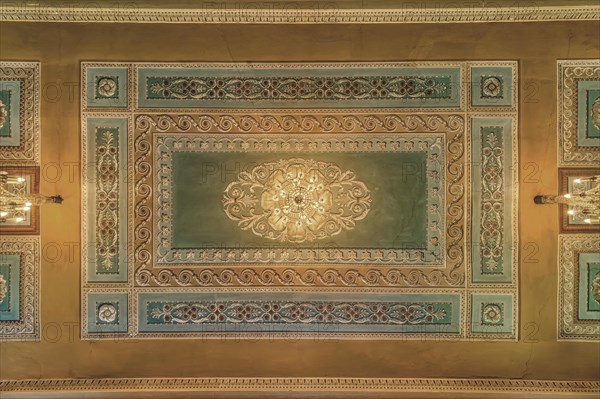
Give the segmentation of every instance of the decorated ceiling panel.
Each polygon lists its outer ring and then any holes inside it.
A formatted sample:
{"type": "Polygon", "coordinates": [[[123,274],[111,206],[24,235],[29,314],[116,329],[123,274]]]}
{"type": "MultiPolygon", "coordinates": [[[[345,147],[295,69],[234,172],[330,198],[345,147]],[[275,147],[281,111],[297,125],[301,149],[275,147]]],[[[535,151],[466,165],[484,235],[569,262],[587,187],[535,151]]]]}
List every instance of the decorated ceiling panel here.
{"type": "MultiPolygon", "coordinates": [[[[568,194],[574,196],[588,196],[592,210],[598,208],[597,198],[598,184],[596,177],[600,175],[600,60],[596,59],[586,60],[559,60],[557,64],[558,86],[558,134],[559,194],[568,194]]],[[[558,289],[559,293],[558,310],[558,340],[600,340],[600,238],[599,221],[593,213],[582,213],[576,204],[560,204],[560,228],[558,258],[558,289]]]]}
{"type": "Polygon", "coordinates": [[[40,294],[39,269],[40,265],[39,208],[18,208],[13,217],[8,217],[5,211],[10,203],[5,199],[13,195],[39,194],[40,169],[40,64],[36,62],[0,61],[0,171],[3,181],[3,205],[0,215],[0,341],[25,340],[40,340],[40,294]]]}
{"type": "Polygon", "coordinates": [[[517,243],[517,64],[509,62],[464,62],[361,64],[184,64],[82,63],[82,148],[85,182],[82,199],[83,240],[88,251],[82,254],[82,333],[84,338],[216,337],[231,334],[259,337],[311,337],[318,333],[343,338],[418,338],[439,337],[497,339],[516,339],[518,318],[517,243]]]}

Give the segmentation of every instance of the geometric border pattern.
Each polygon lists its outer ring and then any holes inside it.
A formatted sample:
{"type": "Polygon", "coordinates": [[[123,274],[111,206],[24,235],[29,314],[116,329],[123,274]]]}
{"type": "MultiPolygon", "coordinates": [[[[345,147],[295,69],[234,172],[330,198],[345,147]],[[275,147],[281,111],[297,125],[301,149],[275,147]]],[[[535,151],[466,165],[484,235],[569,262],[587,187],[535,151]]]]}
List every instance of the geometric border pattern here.
{"type": "Polygon", "coordinates": [[[559,60],[557,64],[558,70],[557,74],[558,84],[557,92],[558,104],[558,167],[587,166],[592,166],[600,163],[600,139],[587,140],[596,143],[596,145],[589,145],[589,143],[578,143],[579,119],[583,115],[579,115],[581,110],[579,106],[579,83],[600,85],[600,59],[592,59],[588,60],[559,60]]]}
{"type": "Polygon", "coordinates": [[[35,236],[0,236],[0,256],[16,254],[20,256],[20,272],[19,293],[20,297],[19,304],[19,316],[18,320],[12,321],[0,321],[0,341],[9,340],[39,340],[40,336],[40,316],[39,301],[40,297],[39,282],[40,244],[39,237],[35,236]]]}
{"type": "MultiPolygon", "coordinates": [[[[241,68],[239,64],[153,63],[82,63],[82,78],[88,79],[87,68],[127,71],[127,88],[108,85],[103,89],[107,96],[126,98],[125,108],[108,108],[85,103],[89,91],[96,88],[87,84],[82,87],[83,158],[90,157],[86,142],[88,118],[128,118],[127,162],[119,161],[121,170],[127,174],[127,244],[130,248],[126,263],[127,281],[93,281],[87,268],[87,256],[82,255],[82,339],[228,337],[226,332],[205,330],[186,322],[178,329],[169,324],[169,331],[142,326],[141,318],[149,312],[163,324],[173,305],[195,320],[212,308],[211,297],[222,302],[213,305],[229,307],[227,299],[247,301],[270,293],[270,300],[247,302],[252,309],[276,309],[277,317],[294,318],[274,307],[280,303],[287,310],[296,305],[279,299],[296,298],[298,293],[313,298],[309,307],[313,313],[324,300],[335,307],[335,291],[362,310],[366,304],[389,305],[409,308],[419,294],[441,297],[421,308],[435,313],[436,306],[449,307],[445,295],[460,301],[459,313],[452,304],[452,323],[459,323],[454,331],[406,330],[400,334],[389,326],[368,331],[352,325],[342,333],[326,332],[331,337],[370,339],[419,339],[447,337],[455,339],[517,339],[518,291],[516,264],[517,248],[516,212],[505,220],[510,229],[494,237],[503,237],[510,251],[502,262],[506,278],[471,281],[470,248],[464,226],[470,225],[471,171],[471,119],[500,118],[511,123],[502,127],[503,142],[510,141],[503,163],[516,165],[517,147],[517,92],[513,89],[510,102],[473,106],[470,102],[472,87],[470,80],[471,67],[502,68],[502,83],[517,88],[517,62],[462,62],[395,63],[255,64],[241,68]],[[224,146],[238,152],[236,137],[258,135],[267,138],[274,134],[321,134],[330,137],[354,134],[408,134],[432,132],[446,134],[446,180],[457,186],[446,188],[446,204],[453,207],[452,218],[447,222],[446,245],[455,245],[444,254],[445,266],[413,268],[397,265],[387,265],[379,270],[349,264],[329,266],[317,265],[229,265],[157,266],[153,251],[154,203],[148,197],[155,189],[153,166],[157,161],[153,140],[174,134],[224,137],[224,146]],[[154,87],[156,77],[164,76],[158,82],[171,90],[172,78],[182,76],[183,90],[197,89],[190,84],[213,85],[211,76],[224,76],[222,86],[230,89],[235,74],[245,78],[261,75],[260,84],[284,77],[294,80],[307,70],[315,83],[322,77],[338,82],[353,76],[378,76],[377,68],[398,81],[409,78],[413,72],[428,73],[433,84],[447,77],[432,74],[435,68],[456,71],[450,74],[453,99],[450,103],[443,97],[436,106],[432,101],[422,106],[418,98],[409,98],[402,92],[395,108],[389,108],[389,93],[363,96],[350,108],[329,103],[331,108],[286,108],[284,102],[277,103],[279,108],[242,108],[255,105],[247,101],[221,103],[230,108],[209,108],[220,103],[212,97],[206,100],[195,92],[193,102],[169,101],[167,92],[156,105],[164,108],[142,108],[149,105],[138,101],[140,93],[153,99],[143,87],[154,87]],[[100,305],[107,323],[119,327],[94,330],[100,305]],[[138,71],[159,71],[142,86],[138,80],[138,71]],[[480,319],[495,326],[484,330],[477,327],[480,319]],[[479,298],[488,297],[484,319],[479,298]],[[470,311],[475,308],[477,320],[472,324],[470,311]],[[498,322],[494,310],[503,312],[498,322]]],[[[516,190],[517,169],[506,167],[506,187],[516,190]]],[[[289,338],[289,334],[275,330],[264,334],[251,332],[251,338],[289,338]]],[[[87,220],[89,192],[84,188],[82,195],[82,220],[87,220]]],[[[274,106],[271,95],[265,92],[262,106],[274,106]]],[[[517,191],[503,206],[513,208],[518,196],[517,191]]],[[[300,338],[312,338],[315,332],[309,328],[300,338]]],[[[484,95],[494,95],[496,88],[491,84],[484,95]]],[[[320,105],[303,98],[306,107],[320,105]]],[[[84,248],[89,235],[83,231],[82,237],[84,248]]],[[[238,314],[227,315],[235,321],[238,314]]],[[[233,92],[229,100],[241,94],[233,92]]],[[[504,86],[501,93],[511,92],[504,86]]],[[[403,323],[400,316],[397,326],[403,323]]]]}
{"type": "Polygon", "coordinates": [[[558,281],[559,298],[558,315],[558,340],[565,340],[600,341],[600,321],[588,320],[580,320],[579,316],[580,284],[578,276],[579,272],[580,254],[592,253],[596,254],[600,253],[600,234],[566,234],[559,236],[558,262],[559,266],[558,281]]]}
{"type": "Polygon", "coordinates": [[[34,165],[39,164],[40,158],[40,62],[16,62],[0,61],[0,81],[16,81],[20,82],[20,96],[19,117],[20,121],[18,143],[15,145],[0,146],[0,163],[4,164],[19,165],[34,165]]]}
{"type": "Polygon", "coordinates": [[[464,122],[461,117],[454,115],[416,115],[370,110],[358,112],[336,114],[328,110],[317,110],[308,115],[288,112],[257,116],[249,115],[247,110],[240,113],[228,110],[229,115],[223,117],[221,112],[205,113],[195,117],[162,115],[158,116],[142,114],[137,117],[135,168],[144,172],[137,174],[134,180],[136,188],[134,214],[144,216],[138,217],[135,226],[130,226],[135,232],[135,268],[129,276],[137,286],[190,286],[213,287],[251,286],[346,287],[426,287],[439,286],[458,287],[464,284],[463,222],[464,212],[462,163],[464,158],[464,122]],[[448,209],[456,215],[448,227],[446,240],[448,247],[445,270],[431,268],[414,270],[388,265],[383,268],[358,268],[343,264],[334,268],[284,268],[268,265],[253,267],[237,267],[190,269],[153,268],[152,258],[143,255],[151,252],[151,231],[147,228],[152,222],[151,198],[153,190],[145,189],[152,185],[151,158],[147,153],[152,147],[147,140],[159,133],[176,132],[222,134],[241,133],[245,135],[252,133],[291,133],[299,130],[304,133],[329,133],[331,138],[337,134],[361,134],[377,131],[395,136],[399,133],[428,132],[447,132],[447,156],[452,158],[448,167],[446,180],[453,180],[453,185],[448,187],[448,209]]]}
{"type": "Polygon", "coordinates": [[[344,397],[345,394],[358,395],[363,398],[399,397],[403,394],[417,393],[433,397],[441,392],[462,393],[466,397],[491,398],[524,396],[531,393],[540,398],[573,397],[590,397],[586,394],[597,394],[600,390],[600,381],[574,381],[474,378],[341,378],[251,378],[237,377],[233,378],[213,377],[211,378],[146,378],[46,379],[10,380],[0,381],[0,391],[9,394],[42,393],[77,392],[82,394],[86,391],[92,391],[100,398],[110,398],[117,393],[128,395],[150,391],[158,395],[186,391],[190,397],[230,397],[236,395],[247,397],[261,397],[274,395],[283,398],[299,397],[298,395],[316,395],[320,397],[344,397]]]}
{"type": "Polygon", "coordinates": [[[558,6],[543,6],[537,5],[514,7],[497,5],[493,7],[445,7],[431,8],[419,7],[417,3],[413,3],[414,8],[409,7],[381,9],[358,9],[348,8],[338,9],[337,3],[327,3],[316,8],[312,5],[299,3],[291,7],[258,8],[254,5],[246,7],[242,3],[230,8],[224,8],[216,5],[202,8],[151,8],[128,4],[117,7],[94,7],[92,11],[88,8],[57,6],[40,8],[33,5],[7,5],[0,14],[0,21],[47,22],[83,22],[172,23],[295,23],[299,24],[342,23],[368,24],[373,23],[418,23],[465,22],[472,23],[546,21],[569,21],[596,20],[600,19],[600,12],[596,6],[588,5],[558,6]]]}

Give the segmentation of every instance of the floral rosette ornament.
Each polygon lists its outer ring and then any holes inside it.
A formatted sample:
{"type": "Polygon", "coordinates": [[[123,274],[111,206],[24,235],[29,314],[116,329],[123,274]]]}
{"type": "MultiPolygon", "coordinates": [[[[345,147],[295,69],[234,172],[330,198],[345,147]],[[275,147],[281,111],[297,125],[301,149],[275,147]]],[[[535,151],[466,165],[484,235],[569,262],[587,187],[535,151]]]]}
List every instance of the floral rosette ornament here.
{"type": "Polygon", "coordinates": [[[300,159],[291,159],[264,163],[257,166],[250,171],[240,173],[237,180],[229,184],[225,190],[223,201],[225,212],[230,219],[236,221],[243,230],[250,230],[258,236],[280,241],[298,243],[331,237],[345,230],[351,230],[355,227],[356,221],[364,219],[369,211],[371,203],[370,191],[364,183],[356,179],[354,172],[348,170],[343,172],[336,164],[320,161],[300,159]]]}

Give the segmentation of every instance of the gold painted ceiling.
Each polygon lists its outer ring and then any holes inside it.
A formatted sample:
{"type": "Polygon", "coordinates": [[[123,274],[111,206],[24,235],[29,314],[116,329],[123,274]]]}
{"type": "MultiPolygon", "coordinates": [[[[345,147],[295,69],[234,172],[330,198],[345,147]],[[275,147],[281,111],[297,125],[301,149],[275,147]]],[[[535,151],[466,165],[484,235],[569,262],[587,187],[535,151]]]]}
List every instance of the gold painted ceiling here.
{"type": "MultiPolygon", "coordinates": [[[[570,288],[558,279],[574,267],[573,255],[597,251],[594,232],[569,232],[555,205],[534,205],[534,195],[559,193],[559,183],[569,184],[567,173],[559,182],[559,169],[594,168],[594,164],[567,165],[560,161],[562,133],[559,121],[567,110],[560,95],[571,82],[561,78],[558,60],[587,60],[599,57],[598,21],[545,22],[530,23],[311,25],[95,24],[1,22],[0,60],[39,63],[39,153],[20,163],[4,159],[9,152],[2,147],[2,167],[34,168],[27,177],[35,182],[38,169],[40,193],[60,194],[66,199],[61,206],[40,209],[38,242],[34,221],[25,234],[2,234],[3,251],[27,259],[40,259],[34,284],[39,284],[39,313],[31,337],[39,342],[0,341],[0,389],[15,395],[18,390],[48,390],[52,378],[64,389],[88,389],[93,384],[133,392],[145,383],[155,391],[187,387],[195,392],[246,392],[308,389],[320,396],[354,389],[373,394],[373,383],[391,397],[423,387],[442,386],[457,396],[476,391],[486,384],[496,384],[495,392],[532,389],[541,392],[573,392],[594,397],[600,378],[600,352],[593,329],[588,333],[571,332],[570,313],[562,313],[564,292],[570,288]],[[474,92],[467,88],[454,108],[409,109],[333,107],[299,105],[271,115],[283,127],[260,133],[260,122],[248,132],[228,132],[239,142],[275,137],[302,142],[302,128],[286,132],[280,118],[314,118],[319,126],[328,126],[325,116],[351,117],[363,124],[358,134],[387,143],[391,155],[408,156],[401,138],[440,140],[445,146],[443,166],[452,158],[448,142],[459,128],[449,120],[461,120],[469,176],[476,172],[477,145],[487,144],[493,155],[499,126],[511,132],[499,139],[515,140],[513,165],[502,164],[514,172],[518,246],[514,250],[514,278],[493,295],[512,295],[516,302],[478,302],[487,323],[496,323],[503,306],[513,306],[514,328],[488,338],[465,324],[459,335],[377,339],[381,326],[360,332],[361,338],[326,334],[258,339],[254,336],[219,334],[217,339],[204,339],[197,331],[185,332],[183,339],[170,339],[168,333],[129,320],[124,330],[98,329],[111,334],[90,333],[87,314],[90,296],[110,292],[116,302],[144,294],[150,304],[159,293],[168,291],[156,265],[146,265],[148,285],[126,269],[112,281],[89,281],[81,253],[97,249],[81,241],[82,230],[89,226],[82,214],[89,189],[82,173],[94,173],[81,149],[98,126],[97,145],[109,137],[103,133],[129,130],[133,135],[120,143],[126,151],[139,151],[129,139],[151,132],[150,148],[174,154],[167,139],[180,137],[184,146],[197,141],[188,153],[158,160],[153,151],[151,177],[158,180],[161,162],[194,166],[203,155],[202,144],[216,145],[215,132],[201,123],[209,117],[216,121],[228,114],[243,128],[240,111],[198,102],[188,109],[152,105],[141,111],[129,88],[125,105],[120,105],[116,84],[88,85],[86,69],[114,64],[129,74],[148,63],[158,64],[248,63],[348,63],[452,64],[469,76],[475,68],[514,61],[514,103],[486,108],[470,101],[474,92]],[[98,87],[92,100],[118,105],[91,109],[89,97],[80,95],[98,87]],[[397,131],[385,131],[387,116],[398,115],[397,131]],[[425,122],[410,132],[410,117],[420,117],[425,122]],[[473,141],[471,133],[476,130],[491,142],[473,141]],[[376,120],[382,121],[373,133],[363,127],[376,120]],[[152,339],[134,334],[140,325],[152,339]],[[123,120],[122,125],[107,126],[110,118],[123,120]],[[435,114],[439,118],[434,127],[425,121],[435,114]],[[325,384],[311,378],[329,378],[325,384]],[[127,382],[118,378],[142,378],[127,382]]],[[[215,196],[214,213],[231,224],[229,232],[259,243],[269,242],[269,231],[281,234],[272,244],[275,250],[296,239],[317,246],[319,231],[304,228],[305,219],[324,226],[331,220],[314,217],[357,201],[351,194],[340,203],[328,197],[346,192],[339,179],[345,175],[352,193],[358,189],[365,200],[361,213],[347,208],[336,215],[352,215],[343,226],[332,227],[324,236],[341,239],[369,227],[383,205],[377,193],[384,186],[377,178],[377,162],[388,162],[383,157],[368,167],[346,155],[333,158],[282,148],[273,158],[257,154],[252,166],[286,170],[289,178],[275,172],[257,178],[258,169],[246,168],[248,175],[233,171],[215,196]],[[295,210],[286,221],[273,217],[253,227],[247,218],[262,216],[247,209],[231,210],[231,200],[253,179],[260,180],[255,199],[263,212],[295,210]],[[338,180],[313,172],[314,168],[333,168],[338,180]],[[297,178],[302,171],[312,177],[297,178]]],[[[456,306],[466,315],[480,292],[497,291],[491,283],[478,283],[470,270],[473,258],[467,258],[462,273],[467,276],[456,306]]],[[[181,293],[212,289],[201,285],[203,269],[233,269],[236,261],[208,266],[192,258],[213,251],[206,245],[187,252],[196,279],[181,293]]],[[[117,308],[103,298],[92,309],[102,323],[115,323],[117,308]]],[[[293,286],[265,293],[259,300],[275,302],[280,297],[293,302],[293,286]]],[[[397,291],[362,284],[361,293],[386,299],[397,291]]],[[[255,106],[244,110],[256,122],[280,105],[255,106]]],[[[483,97],[498,94],[487,71],[477,93],[483,97]]],[[[178,257],[177,252],[152,242],[147,245],[149,253],[178,257]]],[[[372,244],[385,249],[385,229],[370,231],[372,244]]],[[[124,175],[125,194],[141,177],[116,166],[124,175]]],[[[170,285],[185,277],[185,262],[167,276],[170,285]]],[[[454,176],[444,167],[445,204],[455,192],[447,189],[454,176]]],[[[182,190],[176,198],[203,200],[202,193],[182,190]]],[[[169,240],[198,242],[198,236],[177,233],[169,240]]],[[[193,210],[174,218],[179,223],[195,223],[193,210]]],[[[188,167],[172,168],[176,177],[189,182],[188,167]]],[[[328,295],[326,280],[309,295],[328,295]]],[[[361,270],[346,263],[327,265],[338,270],[361,270]]],[[[469,254],[481,253],[468,246],[473,237],[465,235],[464,246],[469,254]]],[[[154,307],[154,314],[164,321],[165,307],[154,307]]],[[[227,295],[245,293],[236,282],[227,295]]],[[[337,297],[354,302],[352,289],[337,297]]],[[[160,194],[160,181],[152,181],[153,195],[160,194]]],[[[446,234],[438,243],[449,246],[452,236],[446,234]]],[[[470,184],[464,204],[473,204],[470,184]]],[[[302,263],[290,267],[303,271],[312,267],[302,263]]],[[[327,132],[323,142],[339,136],[327,132]]],[[[15,259],[5,258],[7,271],[15,259]]],[[[451,212],[444,217],[446,225],[452,221],[451,212]]],[[[375,260],[369,268],[382,270],[375,260]]],[[[98,78],[120,77],[119,72],[98,78]]],[[[591,318],[580,325],[598,323],[591,318]]],[[[406,230],[419,241],[415,230],[406,230]]],[[[158,104],[166,99],[148,99],[158,104]]],[[[433,296],[434,288],[423,288],[433,296]]]]}

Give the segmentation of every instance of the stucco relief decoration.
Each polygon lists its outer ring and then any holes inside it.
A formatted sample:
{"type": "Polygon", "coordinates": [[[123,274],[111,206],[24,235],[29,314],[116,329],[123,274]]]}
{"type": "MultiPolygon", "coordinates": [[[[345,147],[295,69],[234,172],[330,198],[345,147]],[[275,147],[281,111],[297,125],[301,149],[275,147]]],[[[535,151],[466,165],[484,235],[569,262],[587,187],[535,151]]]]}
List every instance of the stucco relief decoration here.
{"type": "Polygon", "coordinates": [[[598,303],[600,303],[600,272],[594,276],[594,277],[592,281],[592,293],[594,300],[598,303]]]}
{"type": "Polygon", "coordinates": [[[364,183],[356,179],[353,170],[342,171],[336,164],[320,161],[300,159],[292,159],[265,163],[256,167],[250,172],[242,172],[236,181],[229,184],[225,191],[223,200],[225,212],[230,219],[237,221],[240,227],[245,230],[250,229],[255,235],[284,242],[301,242],[330,237],[338,234],[344,230],[351,230],[355,227],[356,221],[364,219],[368,214],[371,204],[370,192],[364,183]]]}
{"type": "Polygon", "coordinates": [[[501,323],[502,319],[502,309],[500,305],[494,304],[489,304],[484,306],[483,313],[483,324],[496,324],[501,323]]]}
{"type": "Polygon", "coordinates": [[[423,306],[392,303],[365,304],[361,303],[310,303],[294,302],[272,303],[265,302],[245,303],[232,303],[219,303],[161,304],[153,305],[150,313],[152,318],[167,323],[200,323],[209,321],[241,323],[264,322],[320,323],[369,324],[410,324],[417,325],[444,319],[447,313],[443,308],[429,304],[423,306]]]}
{"type": "Polygon", "coordinates": [[[10,165],[31,166],[39,164],[40,144],[39,136],[40,132],[40,64],[36,62],[0,61],[0,162],[10,165]]]}
{"type": "Polygon", "coordinates": [[[290,333],[306,339],[317,333],[344,339],[432,338],[516,340],[518,330],[517,212],[516,169],[518,110],[516,61],[476,62],[437,62],[280,64],[83,62],[82,76],[82,163],[95,166],[84,170],[82,196],[82,239],[88,251],[82,254],[82,338],[91,339],[219,338],[239,335],[257,338],[288,338],[290,333]],[[481,96],[492,97],[493,103],[472,103],[481,96]]]}
{"type": "Polygon", "coordinates": [[[491,76],[484,79],[482,85],[482,91],[483,97],[488,97],[493,98],[502,97],[502,83],[499,78],[491,76]]]}
{"type": "Polygon", "coordinates": [[[2,303],[6,295],[8,289],[6,280],[4,279],[2,275],[0,275],[0,303],[2,303]]]}
{"type": "Polygon", "coordinates": [[[98,310],[98,319],[103,322],[106,323],[111,323],[115,321],[117,316],[117,311],[115,307],[111,304],[101,304],[98,310]]]}
{"type": "Polygon", "coordinates": [[[98,243],[97,248],[100,267],[104,268],[104,270],[110,270],[117,255],[118,249],[118,182],[116,173],[118,169],[118,152],[117,148],[114,144],[115,139],[113,134],[109,131],[105,131],[100,137],[97,150],[97,173],[98,177],[97,186],[97,192],[98,200],[97,209],[98,243]]]}
{"type": "Polygon", "coordinates": [[[157,97],[184,99],[266,99],[353,99],[376,98],[421,98],[428,97],[435,98],[448,96],[450,89],[448,82],[442,79],[430,77],[408,77],[404,78],[384,77],[361,77],[303,78],[287,77],[258,79],[244,78],[230,78],[218,79],[206,77],[185,78],[181,77],[170,77],[160,80],[152,80],[150,84],[150,94],[157,97]]]}
{"type": "Polygon", "coordinates": [[[559,274],[558,278],[559,290],[559,316],[558,320],[559,340],[600,340],[600,234],[560,234],[559,239],[559,274]]]}
{"type": "Polygon", "coordinates": [[[592,107],[592,113],[591,111],[592,119],[593,123],[597,129],[600,129],[600,97],[593,102],[592,107]]]}
{"type": "Polygon", "coordinates": [[[559,103],[558,112],[559,167],[572,167],[576,166],[591,167],[597,165],[600,159],[600,59],[588,59],[584,60],[558,60],[558,99],[559,103]]]}
{"type": "Polygon", "coordinates": [[[115,79],[109,78],[103,78],[98,81],[98,84],[97,89],[100,96],[105,97],[111,97],[115,95],[117,89],[117,85],[114,80],[115,79]]]}
{"type": "Polygon", "coordinates": [[[7,113],[5,104],[0,99],[0,127],[1,129],[4,125],[5,121],[7,117],[7,113]]]}
{"type": "Polygon", "coordinates": [[[492,131],[487,137],[486,142],[483,147],[482,156],[482,217],[481,244],[482,259],[487,269],[491,271],[497,271],[501,266],[502,246],[503,238],[502,233],[503,219],[504,185],[502,176],[503,172],[503,149],[499,142],[498,136],[492,131]]]}

